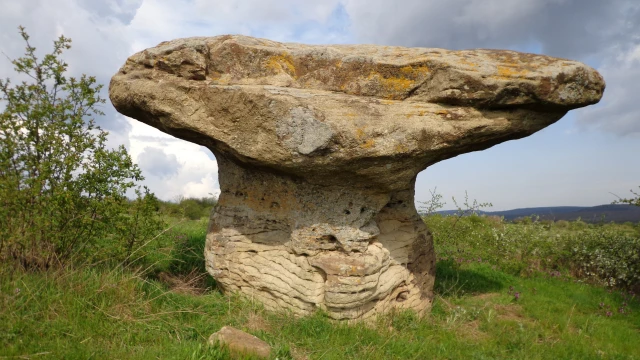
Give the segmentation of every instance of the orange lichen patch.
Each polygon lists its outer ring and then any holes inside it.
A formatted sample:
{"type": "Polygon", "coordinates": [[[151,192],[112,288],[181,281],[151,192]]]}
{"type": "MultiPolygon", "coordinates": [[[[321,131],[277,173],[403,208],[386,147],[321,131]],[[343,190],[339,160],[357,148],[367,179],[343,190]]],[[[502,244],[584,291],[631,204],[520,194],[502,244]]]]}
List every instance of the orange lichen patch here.
{"type": "Polygon", "coordinates": [[[422,66],[415,68],[410,66],[406,66],[399,69],[395,68],[383,68],[371,69],[364,80],[370,83],[377,84],[382,88],[381,90],[385,93],[384,98],[391,100],[402,100],[407,92],[416,86],[418,80],[424,76],[420,76],[428,72],[428,68],[426,66],[422,66]]]}
{"type": "Polygon", "coordinates": [[[270,56],[266,61],[265,67],[277,73],[285,72],[294,77],[295,77],[296,70],[293,63],[293,59],[290,54],[284,52],[280,55],[270,56]]]}
{"type": "Polygon", "coordinates": [[[407,66],[400,68],[400,72],[405,76],[407,76],[413,78],[418,77],[419,75],[428,73],[430,71],[428,67],[424,65],[420,65],[422,66],[415,67],[411,66],[407,66]]]}
{"type": "Polygon", "coordinates": [[[513,78],[524,78],[529,72],[525,69],[518,68],[517,66],[501,65],[503,66],[497,66],[497,76],[495,77],[508,79],[513,78]]]}
{"type": "MultiPolygon", "coordinates": [[[[393,92],[404,92],[408,90],[415,85],[416,81],[404,78],[383,78],[379,80],[379,81],[384,88],[388,91],[393,92]]],[[[391,94],[388,96],[395,98],[397,94],[391,94]]]]}
{"type": "Polygon", "coordinates": [[[458,63],[467,67],[473,68],[477,68],[478,66],[476,63],[469,61],[465,59],[460,59],[458,62],[458,63]]]}
{"type": "Polygon", "coordinates": [[[334,67],[341,68],[342,66],[342,61],[337,61],[334,65],[336,66],[334,67]]]}
{"type": "Polygon", "coordinates": [[[406,145],[402,144],[396,144],[394,148],[395,152],[398,153],[405,153],[409,151],[409,149],[406,145]]]}
{"type": "Polygon", "coordinates": [[[406,66],[399,68],[384,68],[372,69],[367,76],[366,80],[375,83],[376,81],[386,94],[385,98],[392,100],[400,100],[404,99],[406,93],[416,86],[419,80],[424,79],[425,75],[429,72],[429,67],[423,65],[415,67],[411,66],[406,66]]]}
{"type": "Polygon", "coordinates": [[[408,75],[413,73],[413,68],[410,66],[405,66],[400,69],[401,73],[408,75]]]}
{"type": "Polygon", "coordinates": [[[373,139],[369,139],[364,142],[364,143],[360,145],[361,148],[368,149],[373,147],[375,143],[373,139]]]}
{"type": "Polygon", "coordinates": [[[363,129],[361,128],[357,128],[356,131],[356,137],[359,139],[365,136],[365,133],[363,129]]]}
{"type": "Polygon", "coordinates": [[[446,110],[440,109],[442,110],[439,110],[435,111],[435,114],[443,116],[445,116],[449,114],[450,113],[446,110]]]}
{"type": "Polygon", "coordinates": [[[421,74],[425,74],[430,72],[430,69],[425,65],[421,66],[416,67],[418,68],[414,68],[414,73],[419,75],[421,74]]]}

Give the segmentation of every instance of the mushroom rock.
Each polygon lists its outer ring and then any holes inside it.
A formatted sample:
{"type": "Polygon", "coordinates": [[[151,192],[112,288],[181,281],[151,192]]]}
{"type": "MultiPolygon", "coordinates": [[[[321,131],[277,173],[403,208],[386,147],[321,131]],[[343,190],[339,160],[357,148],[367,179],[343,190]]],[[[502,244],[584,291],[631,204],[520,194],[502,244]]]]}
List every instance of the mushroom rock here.
{"type": "Polygon", "coordinates": [[[604,92],[604,80],[594,69],[575,61],[510,51],[482,50],[451,51],[439,49],[362,45],[308,45],[278,42],[243,36],[217,36],[173,40],[132,55],[111,81],[109,90],[112,103],[119,112],[174,136],[209,148],[218,160],[221,194],[210,220],[205,250],[206,268],[224,291],[239,291],[261,301],[268,309],[286,309],[303,316],[321,308],[335,319],[361,319],[396,308],[417,310],[420,314],[431,307],[436,259],[431,235],[414,207],[414,187],[417,174],[432,164],[468,152],[482,150],[502,142],[528,136],[559,120],[568,110],[597,103],[604,92]]]}

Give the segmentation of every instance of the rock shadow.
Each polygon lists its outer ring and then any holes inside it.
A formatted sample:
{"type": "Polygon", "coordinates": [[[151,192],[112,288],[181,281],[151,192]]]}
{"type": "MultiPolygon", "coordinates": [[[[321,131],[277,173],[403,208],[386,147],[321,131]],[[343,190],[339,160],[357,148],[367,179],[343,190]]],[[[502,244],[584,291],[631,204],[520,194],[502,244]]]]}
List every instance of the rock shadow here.
{"type": "Polygon", "coordinates": [[[505,283],[500,281],[499,277],[490,277],[483,273],[480,269],[463,269],[452,260],[448,259],[438,261],[436,265],[436,276],[434,292],[442,296],[461,296],[465,294],[477,294],[495,292],[499,291],[505,287],[505,283]]]}

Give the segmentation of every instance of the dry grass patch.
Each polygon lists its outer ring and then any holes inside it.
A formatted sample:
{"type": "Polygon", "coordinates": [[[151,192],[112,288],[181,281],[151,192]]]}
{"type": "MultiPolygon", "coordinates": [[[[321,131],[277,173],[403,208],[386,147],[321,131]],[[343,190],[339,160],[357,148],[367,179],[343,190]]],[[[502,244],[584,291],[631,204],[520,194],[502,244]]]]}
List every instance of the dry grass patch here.
{"type": "Polygon", "coordinates": [[[247,315],[246,321],[244,325],[250,330],[255,331],[261,331],[270,332],[272,329],[271,325],[257,312],[252,312],[247,315]]]}
{"type": "Polygon", "coordinates": [[[205,282],[206,273],[201,273],[195,270],[185,275],[179,274],[179,275],[162,272],[158,274],[158,279],[169,287],[170,291],[182,294],[193,295],[203,295],[207,290],[205,282]]]}
{"type": "Polygon", "coordinates": [[[477,319],[472,321],[463,323],[456,329],[456,332],[467,339],[475,341],[479,341],[486,340],[490,338],[489,334],[481,330],[480,331],[481,322],[477,319]]]}
{"type": "Polygon", "coordinates": [[[523,310],[521,306],[516,304],[496,304],[492,307],[497,311],[497,318],[500,320],[520,322],[530,322],[530,319],[523,315],[523,310]]]}

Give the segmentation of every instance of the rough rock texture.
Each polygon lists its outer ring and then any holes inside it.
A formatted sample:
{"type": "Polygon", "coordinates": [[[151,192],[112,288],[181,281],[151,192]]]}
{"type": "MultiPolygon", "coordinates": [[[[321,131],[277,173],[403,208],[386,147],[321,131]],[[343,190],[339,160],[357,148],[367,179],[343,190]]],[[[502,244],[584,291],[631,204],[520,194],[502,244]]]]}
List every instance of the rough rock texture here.
{"type": "Polygon", "coordinates": [[[251,355],[263,358],[267,358],[270,356],[271,348],[266,342],[252,335],[235,328],[229,326],[225,326],[217,332],[212,334],[209,339],[209,344],[212,345],[219,343],[228,347],[233,352],[244,355],[251,355]]]}
{"type": "Polygon", "coordinates": [[[286,309],[305,315],[321,307],[336,319],[361,319],[392,308],[429,309],[432,298],[435,256],[431,236],[414,208],[414,186],[417,173],[435,163],[463,153],[485,149],[505,141],[525,137],[559,120],[568,110],[598,102],[604,90],[604,79],[594,70],[577,62],[524,53],[489,50],[455,51],[363,45],[315,46],[282,43],[242,36],[222,36],[169,41],[131,56],[110,83],[110,98],[118,111],[175,136],[208,147],[218,159],[221,194],[211,219],[205,252],[207,268],[224,290],[240,291],[262,301],[270,309],[286,309]]]}

